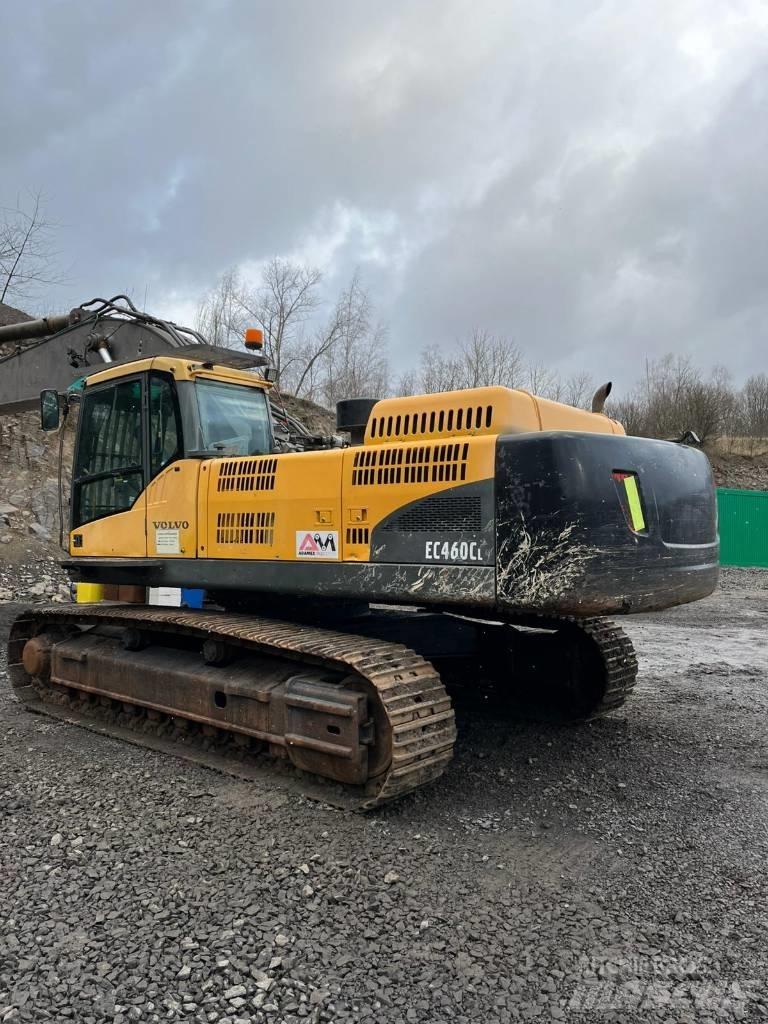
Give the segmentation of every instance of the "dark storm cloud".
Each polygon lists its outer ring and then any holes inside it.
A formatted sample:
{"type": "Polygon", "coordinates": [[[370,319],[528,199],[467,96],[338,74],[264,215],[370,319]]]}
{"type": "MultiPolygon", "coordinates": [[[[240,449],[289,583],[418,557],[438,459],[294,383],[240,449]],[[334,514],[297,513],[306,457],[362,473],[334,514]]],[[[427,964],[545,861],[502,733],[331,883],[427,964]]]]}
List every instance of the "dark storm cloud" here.
{"type": "Polygon", "coordinates": [[[620,378],[633,376],[645,357],[669,350],[698,352],[701,363],[726,362],[737,376],[759,369],[768,303],[765,251],[768,75],[765,7],[759,3],[490,3],[241,2],[94,4],[79,0],[33,4],[7,0],[0,8],[0,204],[29,189],[45,191],[70,270],[68,284],[40,298],[43,305],[65,307],[92,295],[128,289],[158,311],[182,317],[220,272],[235,263],[251,269],[275,253],[303,256],[323,262],[332,286],[359,266],[391,330],[393,353],[406,363],[418,343],[458,338],[477,325],[511,336],[535,358],[620,378]]]}

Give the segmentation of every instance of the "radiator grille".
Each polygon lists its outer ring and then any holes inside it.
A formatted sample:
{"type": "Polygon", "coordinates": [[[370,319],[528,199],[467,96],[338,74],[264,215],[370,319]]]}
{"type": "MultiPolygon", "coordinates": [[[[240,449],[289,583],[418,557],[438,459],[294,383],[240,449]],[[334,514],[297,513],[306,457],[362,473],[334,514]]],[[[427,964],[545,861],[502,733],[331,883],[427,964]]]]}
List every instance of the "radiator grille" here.
{"type": "Polygon", "coordinates": [[[346,543],[354,545],[365,545],[369,544],[370,533],[368,527],[348,527],[346,531],[346,543]]]}
{"type": "Polygon", "coordinates": [[[220,462],[217,486],[218,492],[238,492],[267,491],[274,490],[277,467],[277,459],[271,458],[256,457],[251,458],[220,462]]]}
{"type": "Polygon", "coordinates": [[[452,443],[429,446],[415,446],[368,449],[362,448],[355,453],[352,476],[352,486],[388,485],[388,484],[442,482],[460,482],[466,479],[469,443],[452,443]]]}
{"type": "Polygon", "coordinates": [[[217,515],[216,536],[217,543],[221,545],[231,544],[248,545],[273,545],[274,536],[275,512],[224,512],[217,515]]]}
{"type": "Polygon", "coordinates": [[[463,495],[459,496],[435,495],[424,500],[390,519],[382,529],[388,531],[415,532],[480,532],[482,528],[482,510],[480,495],[463,495]]]}
{"type": "Polygon", "coordinates": [[[440,434],[472,434],[484,429],[488,430],[492,425],[494,410],[492,405],[457,405],[455,407],[436,409],[427,408],[420,411],[397,415],[384,415],[372,418],[369,427],[369,435],[372,440],[383,439],[407,440],[421,436],[440,434]]]}

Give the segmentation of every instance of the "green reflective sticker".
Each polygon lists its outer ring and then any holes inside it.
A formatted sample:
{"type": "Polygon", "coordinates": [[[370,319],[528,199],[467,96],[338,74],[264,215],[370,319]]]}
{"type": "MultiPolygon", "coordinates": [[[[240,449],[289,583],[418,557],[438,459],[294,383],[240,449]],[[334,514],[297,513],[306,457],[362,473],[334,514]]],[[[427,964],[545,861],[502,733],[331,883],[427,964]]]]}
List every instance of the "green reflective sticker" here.
{"type": "Polygon", "coordinates": [[[633,474],[624,478],[624,482],[626,491],[633,530],[637,532],[645,530],[645,522],[636,478],[633,474]]]}

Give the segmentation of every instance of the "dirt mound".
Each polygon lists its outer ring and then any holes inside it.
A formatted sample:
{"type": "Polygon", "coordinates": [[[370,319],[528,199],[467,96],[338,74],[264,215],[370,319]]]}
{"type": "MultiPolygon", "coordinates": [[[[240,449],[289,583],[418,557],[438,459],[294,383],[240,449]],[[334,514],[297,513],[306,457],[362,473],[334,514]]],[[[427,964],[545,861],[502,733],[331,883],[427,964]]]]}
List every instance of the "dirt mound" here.
{"type": "MultiPolygon", "coordinates": [[[[4,303],[0,302],[0,327],[25,322],[34,319],[26,313],[4,303]]],[[[0,358],[15,353],[20,347],[18,342],[0,342],[0,358]]]]}
{"type": "Polygon", "coordinates": [[[33,319],[30,315],[22,311],[4,303],[0,302],[0,326],[21,323],[33,319]]]}
{"type": "Polygon", "coordinates": [[[716,449],[708,452],[717,487],[735,487],[741,490],[768,490],[768,451],[760,452],[750,455],[739,452],[716,449]]]}
{"type": "Polygon", "coordinates": [[[282,392],[274,391],[272,395],[272,403],[279,410],[284,407],[286,413],[302,422],[310,433],[326,436],[335,433],[335,413],[313,402],[282,392]]]}

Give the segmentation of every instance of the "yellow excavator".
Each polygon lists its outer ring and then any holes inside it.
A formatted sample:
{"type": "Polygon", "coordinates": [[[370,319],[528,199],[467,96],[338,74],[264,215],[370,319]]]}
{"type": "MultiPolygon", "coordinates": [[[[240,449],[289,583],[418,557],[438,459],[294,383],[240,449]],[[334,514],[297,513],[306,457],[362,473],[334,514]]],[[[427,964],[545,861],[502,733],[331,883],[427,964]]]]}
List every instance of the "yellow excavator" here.
{"type": "Polygon", "coordinates": [[[277,438],[264,357],[191,344],[163,354],[89,367],[79,389],[41,395],[43,428],[54,429],[74,399],[79,406],[65,566],[74,581],[113,585],[118,601],[30,608],[18,616],[8,640],[11,684],[29,708],[243,775],[254,765],[298,778],[307,790],[361,808],[372,808],[438,778],[451,760],[456,733],[452,699],[481,701],[493,710],[531,707],[557,720],[586,720],[620,707],[634,685],[638,667],[631,642],[607,616],[656,610],[705,597],[717,586],[718,550],[715,497],[708,460],[701,451],[680,444],[626,436],[621,425],[602,413],[603,391],[590,413],[502,386],[368,402],[359,398],[338,404],[338,437],[300,449],[277,438]],[[205,588],[209,601],[204,609],[157,607],[143,603],[147,587],[205,588]]]}

